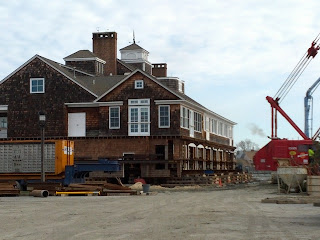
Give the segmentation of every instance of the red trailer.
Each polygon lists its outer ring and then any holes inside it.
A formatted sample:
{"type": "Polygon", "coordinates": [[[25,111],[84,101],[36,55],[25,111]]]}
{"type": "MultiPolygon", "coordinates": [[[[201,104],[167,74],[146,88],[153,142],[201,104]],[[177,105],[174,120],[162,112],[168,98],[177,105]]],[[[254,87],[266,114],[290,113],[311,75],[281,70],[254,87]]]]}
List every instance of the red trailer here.
{"type": "Polygon", "coordinates": [[[278,160],[285,159],[289,159],[290,165],[294,166],[301,165],[309,165],[308,149],[312,145],[313,141],[311,139],[305,140],[299,140],[277,139],[273,139],[256,153],[253,159],[255,166],[255,170],[270,171],[276,171],[278,166],[278,160]]]}

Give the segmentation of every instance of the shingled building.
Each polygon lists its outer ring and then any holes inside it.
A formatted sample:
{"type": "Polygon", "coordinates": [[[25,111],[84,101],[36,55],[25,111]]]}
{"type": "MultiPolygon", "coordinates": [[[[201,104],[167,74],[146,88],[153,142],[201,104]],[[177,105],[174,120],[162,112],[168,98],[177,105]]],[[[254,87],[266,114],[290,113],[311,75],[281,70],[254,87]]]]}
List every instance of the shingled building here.
{"type": "Polygon", "coordinates": [[[38,111],[44,111],[47,117],[46,132],[46,139],[73,139],[75,143],[75,160],[92,160],[102,158],[121,159],[125,165],[126,181],[139,176],[148,179],[167,179],[171,177],[180,177],[186,174],[201,174],[205,171],[233,171],[235,167],[233,139],[233,130],[234,122],[208,109],[185,94],[185,83],[180,78],[167,76],[167,63],[150,63],[148,59],[150,53],[135,43],[120,49],[121,59],[117,59],[117,32],[93,32],[93,52],[86,50],[80,50],[64,58],[65,63],[61,64],[38,55],[34,56],[0,82],[0,138],[5,139],[32,139],[41,138],[38,123],[38,111]]]}

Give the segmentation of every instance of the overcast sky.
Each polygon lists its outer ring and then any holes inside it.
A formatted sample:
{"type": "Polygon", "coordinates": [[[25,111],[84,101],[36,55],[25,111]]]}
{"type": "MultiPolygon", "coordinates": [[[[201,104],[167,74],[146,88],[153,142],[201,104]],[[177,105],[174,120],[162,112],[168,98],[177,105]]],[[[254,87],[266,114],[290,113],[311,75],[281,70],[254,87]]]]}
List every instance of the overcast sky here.
{"type": "MultiPolygon", "coordinates": [[[[265,97],[269,95],[273,97],[320,31],[319,11],[320,1],[316,0],[303,1],[293,0],[272,1],[268,0],[197,0],[156,1],[150,0],[96,0],[88,1],[72,0],[64,1],[60,0],[48,1],[33,0],[28,1],[12,0],[0,2],[0,79],[4,78],[36,54],[64,64],[63,58],[81,49],[92,50],[92,32],[113,31],[118,32],[118,50],[132,43],[132,32],[135,32],[136,42],[150,53],[149,58],[151,63],[164,62],[168,63],[168,75],[184,79],[186,94],[211,110],[237,123],[234,129],[235,143],[245,139],[250,139],[261,147],[269,141],[267,137],[271,134],[271,113],[270,106],[265,97]]],[[[320,53],[311,63],[280,105],[302,130],[304,129],[304,97],[307,90],[320,76],[320,53]]],[[[279,137],[294,139],[302,139],[286,121],[279,117],[279,137]]],[[[320,114],[318,110],[320,94],[320,89],[314,93],[314,133],[320,126],[320,114]]]]}

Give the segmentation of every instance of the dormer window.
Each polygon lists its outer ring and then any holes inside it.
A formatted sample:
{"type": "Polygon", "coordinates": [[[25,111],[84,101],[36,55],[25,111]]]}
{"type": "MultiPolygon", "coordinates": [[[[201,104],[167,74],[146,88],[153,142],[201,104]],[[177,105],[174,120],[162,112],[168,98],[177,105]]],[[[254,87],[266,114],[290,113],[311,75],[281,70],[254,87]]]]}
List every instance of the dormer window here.
{"type": "Polygon", "coordinates": [[[143,89],[144,88],[144,84],[143,80],[136,80],[135,83],[135,89],[143,89]]]}

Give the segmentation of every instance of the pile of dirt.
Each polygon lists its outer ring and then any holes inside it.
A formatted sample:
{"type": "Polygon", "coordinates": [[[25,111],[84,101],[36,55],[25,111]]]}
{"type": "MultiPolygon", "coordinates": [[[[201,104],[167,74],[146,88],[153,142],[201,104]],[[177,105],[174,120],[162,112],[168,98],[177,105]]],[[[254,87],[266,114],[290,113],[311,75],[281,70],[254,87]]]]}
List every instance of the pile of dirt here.
{"type": "Polygon", "coordinates": [[[136,183],[128,187],[131,189],[134,190],[142,190],[142,185],[144,185],[140,182],[136,182],[136,183]]]}
{"type": "Polygon", "coordinates": [[[152,185],[150,188],[150,190],[165,190],[168,189],[159,185],[152,185]]]}

